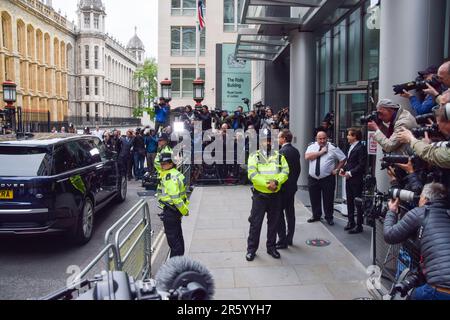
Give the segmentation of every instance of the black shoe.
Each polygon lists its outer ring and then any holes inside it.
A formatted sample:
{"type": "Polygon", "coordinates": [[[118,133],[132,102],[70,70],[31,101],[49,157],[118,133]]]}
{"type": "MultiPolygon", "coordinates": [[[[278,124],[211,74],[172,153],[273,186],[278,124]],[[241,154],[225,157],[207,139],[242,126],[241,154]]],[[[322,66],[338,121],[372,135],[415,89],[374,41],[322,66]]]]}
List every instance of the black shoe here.
{"type": "Polygon", "coordinates": [[[333,220],[327,220],[328,225],[330,226],[334,226],[335,224],[333,220]]]}
{"type": "Polygon", "coordinates": [[[283,250],[288,248],[288,245],[286,244],[277,244],[276,247],[277,250],[283,250]]]}
{"type": "Polygon", "coordinates": [[[246,258],[247,261],[250,262],[254,261],[254,260],[256,256],[256,254],[252,253],[247,253],[246,258]]]}
{"type": "Polygon", "coordinates": [[[280,259],[281,257],[280,253],[275,249],[271,249],[273,250],[268,250],[267,253],[275,259],[280,259]]]}
{"type": "Polygon", "coordinates": [[[356,226],[356,224],[352,223],[348,223],[345,229],[343,230],[348,231],[353,230],[356,226]]]}
{"type": "Polygon", "coordinates": [[[322,220],[320,219],[312,218],[310,219],[306,222],[311,223],[320,222],[322,220]]]}
{"type": "Polygon", "coordinates": [[[293,246],[293,241],[288,241],[288,246],[293,246]]]}
{"type": "Polygon", "coordinates": [[[357,227],[352,230],[348,232],[350,233],[349,234],[355,235],[358,234],[363,233],[364,229],[363,231],[363,227],[357,227]]]}

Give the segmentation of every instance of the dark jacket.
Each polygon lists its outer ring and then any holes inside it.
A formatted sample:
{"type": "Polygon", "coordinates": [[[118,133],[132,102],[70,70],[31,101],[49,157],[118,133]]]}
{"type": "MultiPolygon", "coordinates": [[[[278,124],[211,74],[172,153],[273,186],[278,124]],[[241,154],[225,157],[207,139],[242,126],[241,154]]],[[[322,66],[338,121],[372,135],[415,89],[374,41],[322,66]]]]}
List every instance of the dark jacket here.
{"type": "Polygon", "coordinates": [[[420,249],[423,262],[422,269],[428,284],[441,287],[450,288],[450,210],[447,202],[436,202],[421,208],[417,208],[410,211],[398,222],[398,215],[392,212],[388,212],[384,224],[384,233],[385,241],[389,244],[399,244],[405,242],[407,239],[417,237],[420,229],[424,225],[423,235],[420,241],[420,249]]]}
{"type": "Polygon", "coordinates": [[[133,146],[133,144],[134,138],[131,138],[128,142],[127,137],[123,137],[120,139],[121,143],[121,147],[119,155],[119,158],[124,159],[125,159],[131,156],[131,149],[133,146]]]}
{"type": "Polygon", "coordinates": [[[289,166],[289,174],[288,181],[283,185],[282,189],[284,192],[295,193],[298,189],[298,180],[300,176],[301,172],[301,161],[300,163],[301,156],[298,150],[291,144],[287,144],[280,150],[280,154],[285,156],[289,166]]]}
{"type": "Polygon", "coordinates": [[[350,155],[349,154],[350,148],[346,151],[347,161],[344,167],[345,172],[350,172],[352,177],[349,181],[362,182],[366,171],[367,157],[367,150],[363,143],[359,142],[352,151],[350,155]]]}
{"type": "Polygon", "coordinates": [[[136,136],[133,141],[133,151],[138,153],[142,155],[145,155],[146,153],[145,149],[146,150],[145,146],[144,137],[140,135],[136,135],[136,136]]]}

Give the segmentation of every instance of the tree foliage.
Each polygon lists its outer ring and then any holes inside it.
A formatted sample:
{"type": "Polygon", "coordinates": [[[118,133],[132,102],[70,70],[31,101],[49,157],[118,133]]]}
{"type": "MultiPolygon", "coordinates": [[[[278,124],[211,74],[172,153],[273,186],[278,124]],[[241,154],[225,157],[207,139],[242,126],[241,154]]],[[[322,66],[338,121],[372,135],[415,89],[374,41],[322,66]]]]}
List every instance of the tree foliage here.
{"type": "Polygon", "coordinates": [[[158,92],[158,85],[157,76],[158,70],[156,60],[153,58],[149,59],[146,59],[144,63],[140,68],[136,70],[135,74],[135,78],[138,83],[139,89],[138,93],[140,105],[134,110],[134,117],[142,117],[144,112],[147,112],[152,120],[154,119],[155,115],[154,109],[152,104],[155,98],[157,98],[158,92]]]}

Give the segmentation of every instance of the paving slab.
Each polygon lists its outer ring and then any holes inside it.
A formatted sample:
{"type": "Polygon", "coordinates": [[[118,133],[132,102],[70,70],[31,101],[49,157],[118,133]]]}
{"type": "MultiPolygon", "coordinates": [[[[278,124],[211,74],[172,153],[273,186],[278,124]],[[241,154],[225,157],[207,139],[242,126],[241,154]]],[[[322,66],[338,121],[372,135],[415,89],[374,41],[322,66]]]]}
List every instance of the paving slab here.
{"type": "Polygon", "coordinates": [[[234,186],[232,187],[197,187],[191,196],[190,216],[183,221],[183,228],[186,246],[186,255],[201,263],[211,271],[216,283],[215,299],[222,300],[351,300],[359,298],[369,297],[366,285],[366,269],[350,252],[322,223],[308,224],[307,220],[311,217],[311,213],[300,200],[296,202],[296,233],[293,246],[285,250],[279,250],[282,256],[280,260],[275,260],[267,254],[265,249],[267,228],[265,220],[261,234],[260,247],[254,262],[247,262],[245,258],[249,225],[248,219],[252,203],[250,186],[234,186]],[[332,242],[328,247],[319,248],[307,246],[306,241],[313,239],[323,239],[332,242]]]}

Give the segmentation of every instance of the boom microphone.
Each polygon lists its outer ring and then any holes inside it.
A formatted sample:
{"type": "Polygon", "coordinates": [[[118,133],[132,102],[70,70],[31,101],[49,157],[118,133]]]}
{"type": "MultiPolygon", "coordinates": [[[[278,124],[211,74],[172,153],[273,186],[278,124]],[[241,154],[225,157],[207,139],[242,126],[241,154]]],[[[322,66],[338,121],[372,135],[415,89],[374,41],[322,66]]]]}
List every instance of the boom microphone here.
{"type": "Polygon", "coordinates": [[[210,272],[201,264],[186,257],[174,257],[161,267],[156,276],[156,285],[159,291],[168,292],[172,292],[178,300],[210,300],[213,298],[215,290],[214,280],[210,272]]]}

